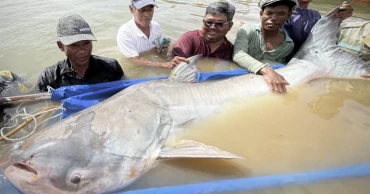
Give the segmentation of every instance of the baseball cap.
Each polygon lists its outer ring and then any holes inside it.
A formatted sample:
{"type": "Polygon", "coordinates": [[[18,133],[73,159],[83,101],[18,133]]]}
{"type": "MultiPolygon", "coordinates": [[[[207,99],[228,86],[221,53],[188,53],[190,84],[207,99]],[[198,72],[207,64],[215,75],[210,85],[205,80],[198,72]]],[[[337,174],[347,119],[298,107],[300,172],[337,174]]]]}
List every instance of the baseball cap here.
{"type": "Polygon", "coordinates": [[[155,0],[131,0],[131,2],[134,6],[136,9],[140,9],[148,5],[153,5],[157,7],[158,7],[155,2],[155,0]]]}
{"type": "Polygon", "coordinates": [[[258,5],[262,10],[262,8],[275,3],[280,2],[284,2],[291,8],[293,8],[297,6],[298,4],[297,0],[260,0],[258,4],[258,5]]]}
{"type": "Polygon", "coordinates": [[[57,35],[60,41],[65,45],[69,45],[79,41],[86,40],[96,41],[96,38],[92,32],[90,27],[88,23],[79,15],[74,13],[70,13],[66,15],[59,19],[57,26],[57,35]]]}

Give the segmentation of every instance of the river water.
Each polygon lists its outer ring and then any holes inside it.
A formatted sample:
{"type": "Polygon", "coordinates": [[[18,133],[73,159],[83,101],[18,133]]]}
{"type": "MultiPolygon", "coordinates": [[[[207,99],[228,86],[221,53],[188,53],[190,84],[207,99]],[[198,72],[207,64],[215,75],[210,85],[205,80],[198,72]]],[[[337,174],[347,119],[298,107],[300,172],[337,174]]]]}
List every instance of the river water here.
{"type": "MultiPolygon", "coordinates": [[[[29,0],[14,1],[12,0],[1,0],[0,5],[0,23],[2,26],[0,30],[0,69],[10,70],[28,79],[31,83],[35,83],[41,71],[45,68],[64,58],[64,54],[57,48],[56,41],[56,25],[59,18],[69,12],[75,12],[80,14],[90,25],[98,40],[94,45],[93,53],[95,54],[118,59],[129,78],[155,76],[168,74],[169,70],[165,69],[151,69],[139,67],[132,64],[123,58],[118,51],[116,43],[116,34],[120,26],[130,20],[132,16],[128,8],[129,0],[105,0],[107,1],[83,0],[76,1],[72,0],[47,0],[43,1],[29,0]]],[[[155,10],[154,20],[159,22],[164,36],[169,37],[174,41],[186,31],[197,29],[201,27],[206,5],[213,0],[158,0],[158,9],[155,10]]],[[[249,23],[254,23],[259,21],[259,10],[257,6],[257,0],[238,0],[233,2],[237,10],[234,20],[234,26],[227,36],[230,41],[234,42],[236,32],[242,24],[249,23]]],[[[340,4],[340,0],[322,0],[318,1],[313,1],[312,7],[319,10],[324,13],[336,6],[340,4]]],[[[355,10],[355,16],[367,19],[370,19],[370,5],[365,6],[354,6],[355,10]]],[[[148,57],[158,61],[163,60],[154,56],[148,57]]]]}
{"type": "MultiPolygon", "coordinates": [[[[184,134],[183,138],[199,141],[238,154],[246,159],[241,161],[183,160],[162,162],[129,189],[136,189],[174,185],[230,178],[261,176],[312,171],[361,163],[370,161],[368,151],[370,147],[370,81],[355,79],[346,80],[338,79],[324,79],[314,81],[303,86],[291,89],[286,96],[266,95],[238,104],[234,110],[210,119],[206,122],[192,125],[192,133],[184,134]]],[[[31,83],[35,83],[40,72],[45,68],[64,58],[64,53],[60,52],[56,44],[56,26],[58,18],[69,12],[77,12],[89,23],[98,40],[94,45],[93,53],[99,55],[118,59],[128,78],[153,77],[167,75],[170,70],[157,68],[146,68],[134,65],[121,56],[117,48],[115,39],[118,28],[124,23],[130,20],[132,16],[128,9],[129,1],[115,0],[96,1],[48,0],[43,1],[29,0],[14,1],[10,0],[0,0],[0,70],[10,70],[24,77],[31,83]]],[[[214,1],[206,0],[158,0],[158,8],[155,12],[154,20],[160,23],[163,35],[170,38],[174,41],[186,31],[199,29],[207,4],[214,1]]],[[[364,194],[370,192],[369,177],[343,179],[297,186],[288,186],[254,191],[249,193],[313,193],[317,194],[338,193],[355,193],[364,194]]],[[[232,0],[237,12],[234,18],[234,26],[227,36],[232,43],[238,29],[242,24],[259,22],[259,11],[256,0],[232,0]]],[[[363,0],[357,0],[353,6],[355,10],[354,18],[349,20],[370,20],[370,4],[363,0]]],[[[339,0],[321,0],[312,2],[311,7],[319,11],[323,14],[342,2],[339,0]]],[[[219,71],[237,68],[233,63],[215,66],[212,61],[202,61],[199,67],[200,71],[219,71]]],[[[26,107],[30,109],[50,105],[42,102],[26,107]]],[[[151,60],[164,61],[154,55],[147,55],[151,60]]],[[[5,110],[13,114],[15,108],[5,110]]]]}

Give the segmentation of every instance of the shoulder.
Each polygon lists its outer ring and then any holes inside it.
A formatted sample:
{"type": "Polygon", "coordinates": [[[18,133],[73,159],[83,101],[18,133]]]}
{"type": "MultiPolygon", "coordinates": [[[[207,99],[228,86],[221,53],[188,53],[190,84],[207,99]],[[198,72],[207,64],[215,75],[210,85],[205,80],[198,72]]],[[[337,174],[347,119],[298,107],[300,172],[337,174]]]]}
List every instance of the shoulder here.
{"type": "Polygon", "coordinates": [[[312,14],[316,16],[320,16],[321,18],[321,14],[317,11],[312,9],[308,9],[308,11],[312,14]]]}
{"type": "Polygon", "coordinates": [[[259,24],[250,24],[246,25],[241,26],[240,30],[239,28],[240,31],[251,32],[255,31],[259,28],[259,24]]]}
{"type": "Polygon", "coordinates": [[[227,39],[226,38],[225,44],[229,49],[233,49],[234,48],[234,44],[227,39]]]}
{"type": "Polygon", "coordinates": [[[105,74],[111,77],[117,77],[112,79],[114,80],[117,80],[121,78],[124,74],[123,70],[121,66],[117,60],[112,58],[104,57],[95,55],[91,55],[93,61],[94,60],[93,65],[94,63],[94,70],[97,72],[101,74],[105,74]]]}
{"type": "Polygon", "coordinates": [[[128,35],[135,34],[134,28],[134,24],[133,21],[130,21],[126,23],[121,26],[118,31],[118,35],[128,35]]]}
{"type": "Polygon", "coordinates": [[[43,70],[39,76],[37,83],[38,86],[40,91],[47,91],[47,85],[49,85],[53,87],[55,87],[55,82],[60,76],[64,69],[68,68],[68,66],[66,60],[68,59],[65,59],[65,60],[57,62],[57,63],[51,66],[47,67],[43,70]]]}
{"type": "Polygon", "coordinates": [[[134,26],[134,21],[132,20],[129,21],[121,25],[119,29],[120,31],[127,30],[128,30],[134,26]]]}
{"type": "Polygon", "coordinates": [[[190,41],[191,43],[194,39],[195,40],[196,37],[201,37],[198,35],[198,31],[200,30],[193,30],[195,31],[190,31],[186,32],[182,35],[179,38],[176,42],[176,43],[180,43],[181,41],[181,43],[188,42],[190,41]]]}
{"type": "Polygon", "coordinates": [[[260,24],[248,24],[250,25],[245,25],[241,26],[237,33],[240,35],[242,34],[247,35],[249,35],[257,33],[258,29],[260,28],[260,24]]]}
{"type": "Polygon", "coordinates": [[[151,24],[151,31],[150,29],[151,33],[151,37],[152,35],[156,37],[161,36],[161,29],[159,23],[155,22],[157,21],[152,21],[151,24]]]}
{"type": "Polygon", "coordinates": [[[67,60],[66,58],[65,60],[59,61],[55,64],[51,66],[47,67],[42,71],[41,76],[46,76],[48,77],[53,75],[57,75],[61,70],[66,68],[68,67],[67,64],[66,60],[67,60]]]}
{"type": "Polygon", "coordinates": [[[200,30],[192,30],[194,31],[189,31],[185,33],[184,34],[184,35],[189,36],[199,36],[200,32],[201,34],[200,30]]]}
{"type": "Polygon", "coordinates": [[[321,19],[321,15],[318,11],[311,9],[306,10],[308,11],[308,15],[311,16],[309,17],[316,21],[319,21],[317,20],[321,19]]]}
{"type": "Polygon", "coordinates": [[[292,21],[298,20],[299,18],[308,19],[319,19],[321,18],[321,14],[318,11],[311,9],[296,8],[293,13],[291,18],[289,19],[292,21]]]}
{"type": "Polygon", "coordinates": [[[117,65],[118,63],[118,61],[116,59],[105,57],[94,55],[92,55],[92,59],[93,59],[95,63],[104,65],[106,67],[113,67],[117,65]]]}
{"type": "Polygon", "coordinates": [[[186,32],[182,35],[181,36],[180,38],[192,38],[198,36],[198,34],[199,30],[193,30],[195,31],[190,31],[186,32]]]}
{"type": "Polygon", "coordinates": [[[151,21],[151,25],[153,29],[158,30],[160,30],[160,24],[159,23],[155,21],[151,21]]]}
{"type": "Polygon", "coordinates": [[[198,30],[193,30],[195,31],[190,31],[186,32],[182,35],[179,38],[175,43],[174,45],[174,49],[176,47],[186,47],[191,48],[195,45],[200,45],[202,41],[201,39],[202,39],[200,35],[201,32],[198,30]]]}

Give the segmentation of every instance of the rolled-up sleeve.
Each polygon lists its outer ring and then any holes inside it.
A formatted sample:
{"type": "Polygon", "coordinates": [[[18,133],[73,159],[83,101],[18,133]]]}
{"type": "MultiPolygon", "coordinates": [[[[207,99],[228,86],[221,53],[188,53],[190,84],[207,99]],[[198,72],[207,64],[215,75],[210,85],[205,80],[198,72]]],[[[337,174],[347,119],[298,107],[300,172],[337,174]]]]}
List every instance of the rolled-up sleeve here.
{"type": "Polygon", "coordinates": [[[244,28],[240,28],[237,33],[237,36],[235,40],[234,47],[233,61],[239,65],[240,66],[245,68],[250,72],[256,73],[261,69],[267,65],[263,63],[262,63],[254,58],[250,55],[248,53],[249,46],[250,47],[254,45],[251,45],[251,38],[248,32],[244,28]]]}

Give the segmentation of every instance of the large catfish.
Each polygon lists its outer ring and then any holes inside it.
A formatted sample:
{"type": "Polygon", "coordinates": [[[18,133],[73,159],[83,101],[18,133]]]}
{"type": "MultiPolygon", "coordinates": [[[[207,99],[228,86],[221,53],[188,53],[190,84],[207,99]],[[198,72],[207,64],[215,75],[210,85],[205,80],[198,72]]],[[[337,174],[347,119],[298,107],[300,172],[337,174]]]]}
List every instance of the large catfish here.
{"type": "MultiPolygon", "coordinates": [[[[269,92],[269,88],[262,77],[258,75],[246,75],[221,80],[198,83],[188,83],[184,81],[193,79],[195,66],[197,58],[190,58],[191,64],[182,64],[175,68],[168,80],[149,81],[132,86],[120,92],[101,103],[80,112],[58,123],[28,139],[19,151],[14,153],[11,157],[11,165],[6,171],[6,176],[17,188],[26,193],[104,193],[123,189],[149,170],[157,158],[239,158],[235,155],[197,142],[185,141],[169,147],[164,146],[171,131],[182,128],[184,124],[207,117],[225,109],[229,103],[233,103],[237,100],[269,92]]],[[[336,8],[320,20],[315,26],[305,44],[286,67],[276,70],[289,82],[291,87],[308,82],[316,78],[325,77],[357,77],[361,74],[370,73],[370,67],[355,56],[342,52],[336,45],[339,33],[339,19],[334,16],[340,9],[336,8]]]]}

